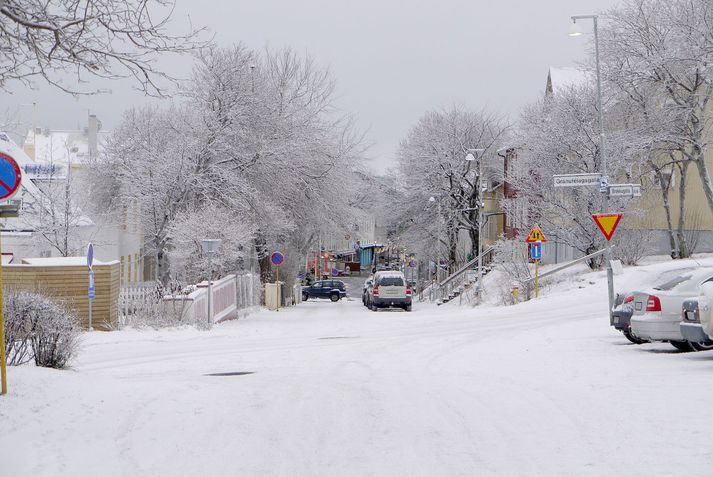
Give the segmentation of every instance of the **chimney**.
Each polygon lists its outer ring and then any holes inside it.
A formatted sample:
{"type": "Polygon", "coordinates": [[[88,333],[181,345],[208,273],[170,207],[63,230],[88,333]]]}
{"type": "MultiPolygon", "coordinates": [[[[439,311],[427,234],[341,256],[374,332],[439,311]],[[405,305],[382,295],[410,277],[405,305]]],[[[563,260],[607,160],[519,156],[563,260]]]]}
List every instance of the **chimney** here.
{"type": "Polygon", "coordinates": [[[89,158],[94,160],[97,156],[98,152],[98,133],[101,128],[101,123],[95,115],[91,114],[88,119],[88,123],[87,134],[88,138],[89,158]]]}

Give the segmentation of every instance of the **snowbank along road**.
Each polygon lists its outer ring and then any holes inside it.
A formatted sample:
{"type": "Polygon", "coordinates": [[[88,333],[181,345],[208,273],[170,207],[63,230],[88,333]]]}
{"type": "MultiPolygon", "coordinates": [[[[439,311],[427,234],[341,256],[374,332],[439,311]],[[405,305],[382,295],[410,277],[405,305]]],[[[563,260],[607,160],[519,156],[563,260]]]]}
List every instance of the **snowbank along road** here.
{"type": "MultiPolygon", "coordinates": [[[[398,311],[370,312],[359,302],[358,290],[351,289],[352,299],[335,303],[313,300],[278,313],[262,311],[247,318],[219,325],[207,332],[185,329],[88,333],[72,370],[57,371],[24,366],[9,369],[10,394],[0,401],[0,448],[3,476],[234,476],[238,475],[331,476],[533,476],[679,475],[704,469],[713,462],[713,452],[706,439],[713,416],[709,406],[713,353],[678,353],[667,344],[633,345],[607,325],[606,284],[603,274],[595,273],[573,278],[551,289],[546,297],[519,306],[476,309],[416,304],[412,313],[398,311]]],[[[636,281],[656,272],[656,266],[628,271],[619,281],[636,281]]]]}

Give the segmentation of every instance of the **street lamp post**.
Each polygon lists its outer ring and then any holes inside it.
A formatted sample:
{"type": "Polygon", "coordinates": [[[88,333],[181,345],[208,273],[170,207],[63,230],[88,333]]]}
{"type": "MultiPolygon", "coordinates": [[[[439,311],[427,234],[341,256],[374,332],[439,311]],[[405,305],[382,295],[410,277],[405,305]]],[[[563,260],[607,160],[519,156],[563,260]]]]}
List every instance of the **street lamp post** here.
{"type": "Polygon", "coordinates": [[[205,239],[201,241],[201,246],[203,251],[208,257],[209,272],[208,283],[208,328],[212,326],[213,309],[212,296],[212,275],[213,271],[212,266],[212,258],[215,253],[217,253],[221,243],[221,239],[205,239]]]}
{"type": "Polygon", "coordinates": [[[440,289],[440,255],[442,231],[442,216],[441,203],[440,196],[438,199],[432,195],[429,199],[430,203],[437,202],[438,226],[438,236],[436,239],[436,280],[440,289]]]}
{"type": "Polygon", "coordinates": [[[478,179],[477,183],[478,217],[478,274],[477,291],[478,301],[482,302],[482,228],[484,213],[484,199],[483,195],[485,191],[483,180],[483,157],[484,149],[480,148],[473,149],[469,149],[465,159],[467,161],[474,161],[478,156],[478,179]]]}
{"type": "MultiPolygon", "coordinates": [[[[579,36],[583,34],[576,20],[585,19],[592,19],[593,25],[595,48],[595,57],[597,84],[597,93],[598,119],[600,131],[600,146],[601,168],[603,180],[600,190],[604,195],[603,203],[604,211],[608,213],[608,205],[609,197],[608,188],[604,184],[608,183],[607,172],[607,160],[605,144],[605,136],[603,122],[602,93],[598,36],[598,15],[594,14],[588,15],[575,15],[571,16],[573,23],[570,32],[570,36],[579,36]]],[[[612,310],[614,305],[614,296],[613,273],[611,265],[611,245],[607,239],[605,247],[606,266],[608,286],[609,316],[611,317],[612,310]]]]}

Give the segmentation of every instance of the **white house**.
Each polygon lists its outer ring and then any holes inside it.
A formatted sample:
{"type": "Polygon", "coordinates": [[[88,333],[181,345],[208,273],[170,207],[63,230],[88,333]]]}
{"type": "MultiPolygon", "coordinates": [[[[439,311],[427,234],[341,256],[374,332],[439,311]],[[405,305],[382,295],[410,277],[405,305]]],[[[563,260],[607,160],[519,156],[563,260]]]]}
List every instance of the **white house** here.
{"type": "Polygon", "coordinates": [[[122,283],[143,282],[142,235],[138,221],[129,213],[124,213],[120,224],[114,215],[104,215],[92,201],[91,191],[92,181],[87,164],[100,153],[108,134],[100,130],[101,124],[95,116],[90,116],[88,127],[83,130],[53,130],[38,128],[29,131],[21,149],[6,134],[0,134],[0,150],[12,156],[18,163],[23,172],[22,189],[16,198],[22,199],[22,210],[20,218],[2,220],[2,238],[3,254],[12,254],[15,260],[30,257],[50,257],[63,255],[63,250],[68,250],[71,255],[82,255],[88,243],[93,243],[95,258],[100,261],[120,260],[121,264],[122,283]]]}

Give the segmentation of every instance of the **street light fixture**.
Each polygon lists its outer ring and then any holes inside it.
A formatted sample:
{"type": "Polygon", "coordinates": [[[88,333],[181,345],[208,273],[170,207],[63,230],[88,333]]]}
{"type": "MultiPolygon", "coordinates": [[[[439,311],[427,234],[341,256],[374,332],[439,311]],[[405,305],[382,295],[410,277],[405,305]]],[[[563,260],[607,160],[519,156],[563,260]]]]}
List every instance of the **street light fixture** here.
{"type": "Polygon", "coordinates": [[[205,239],[201,241],[201,247],[203,251],[208,257],[209,272],[208,283],[208,327],[210,328],[212,324],[212,306],[213,308],[212,299],[212,274],[213,276],[212,261],[213,255],[217,253],[221,244],[221,239],[205,239]]]}
{"type": "MultiPolygon", "coordinates": [[[[576,26],[579,19],[591,19],[593,23],[597,85],[597,96],[598,118],[600,133],[600,151],[602,178],[603,183],[608,182],[607,173],[607,162],[605,137],[603,123],[602,95],[598,33],[598,15],[594,14],[588,15],[575,15],[571,16],[574,25],[571,27],[570,36],[579,36],[583,32],[576,26]]],[[[609,241],[606,241],[606,253],[605,251],[608,287],[609,315],[611,317],[614,301],[613,273],[611,265],[611,246],[609,241]]],[[[604,194],[603,205],[605,212],[608,212],[608,201],[609,197],[608,188],[603,187],[599,190],[604,194]]]]}
{"type": "Polygon", "coordinates": [[[573,37],[582,36],[584,33],[582,28],[580,23],[579,25],[573,17],[573,22],[570,26],[570,27],[568,35],[573,37]]]}

